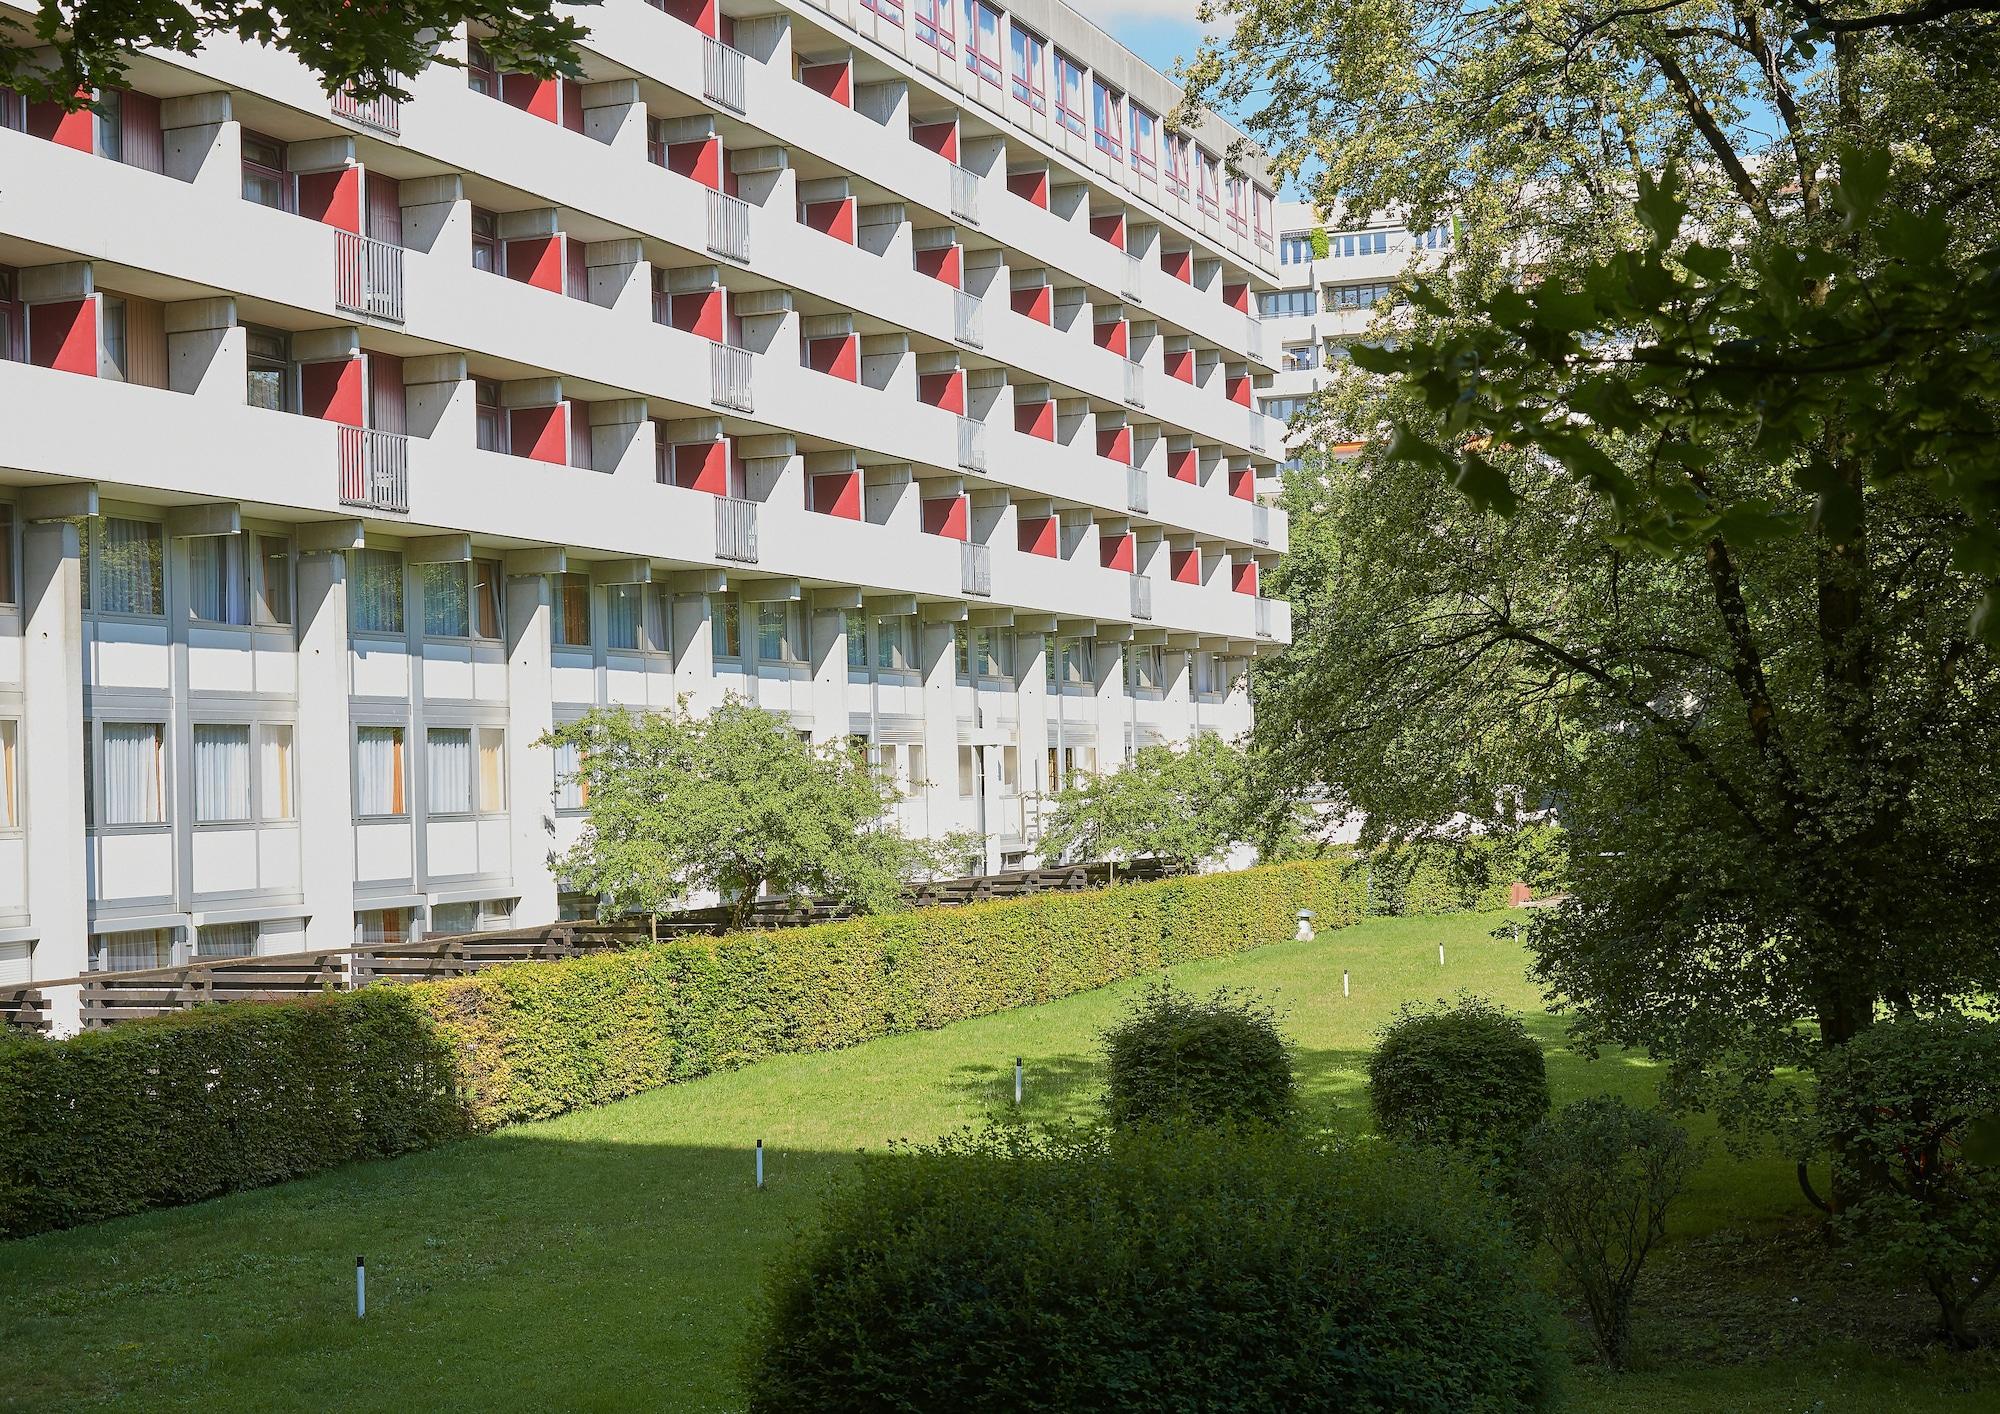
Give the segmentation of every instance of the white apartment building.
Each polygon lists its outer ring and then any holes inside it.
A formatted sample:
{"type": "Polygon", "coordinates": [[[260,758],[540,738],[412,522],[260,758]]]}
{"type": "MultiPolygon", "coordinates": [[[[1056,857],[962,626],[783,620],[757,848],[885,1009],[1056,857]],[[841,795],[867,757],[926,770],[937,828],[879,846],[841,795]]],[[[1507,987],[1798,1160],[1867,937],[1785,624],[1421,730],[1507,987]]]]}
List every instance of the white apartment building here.
{"type": "MultiPolygon", "coordinates": [[[[1255,304],[1280,278],[1269,188],[1223,168],[1226,128],[1166,135],[1173,86],[1073,12],[1048,0],[610,1],[587,10],[582,82],[495,72],[474,34],[453,36],[404,104],[328,100],[307,70],[276,52],[232,42],[134,61],[127,86],[74,115],[0,94],[0,906],[0,983],[555,919],[569,907],[547,862],[580,828],[580,804],[541,733],[597,704],[705,706],[740,693],[824,742],[858,738],[903,787],[910,828],[984,832],[996,868],[1034,850],[1037,800],[1072,770],[1111,770],[1140,744],[1248,728],[1243,665],[1290,640],[1289,607],[1257,592],[1286,539],[1285,515],[1254,498],[1283,438],[1254,402],[1279,354],[1255,304]]],[[[56,989],[58,1030],[75,1026],[75,988],[56,989]]]]}

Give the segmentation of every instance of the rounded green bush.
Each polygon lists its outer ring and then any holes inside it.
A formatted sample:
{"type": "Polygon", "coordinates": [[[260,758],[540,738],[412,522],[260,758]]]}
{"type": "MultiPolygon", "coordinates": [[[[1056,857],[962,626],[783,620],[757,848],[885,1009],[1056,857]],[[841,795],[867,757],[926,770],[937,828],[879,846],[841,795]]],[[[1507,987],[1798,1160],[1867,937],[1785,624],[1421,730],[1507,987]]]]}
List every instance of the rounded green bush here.
{"type": "Polygon", "coordinates": [[[1247,993],[1224,989],[1199,1000],[1163,982],[1149,986],[1126,1017],[1104,1033],[1107,1077],[1107,1105],[1112,1123],[1122,1125],[1179,1117],[1203,1124],[1227,1121],[1285,1124],[1295,1113],[1296,1089],[1290,1049],[1269,1007],[1247,993]]]}
{"type": "Polygon", "coordinates": [[[1513,1153],[1526,1133],[1548,1113],[1550,1102],[1543,1052],[1521,1023],[1485,998],[1462,995],[1428,1005],[1405,1003],[1383,1032],[1368,1067],[1371,1105],[1379,1132],[1404,1142],[1440,1146],[1487,1158],[1513,1153]]]}
{"type": "Polygon", "coordinates": [[[745,1385],[752,1412],[924,1411],[1393,1410],[1480,1414],[1548,1408],[1553,1398],[1548,1317],[1500,1217],[1461,1176],[1426,1154],[1312,1144],[1270,1127],[1167,1125],[1040,1135],[1006,1128],[868,1160],[834,1187],[820,1224],[777,1262],[746,1359],[745,1385]]]}

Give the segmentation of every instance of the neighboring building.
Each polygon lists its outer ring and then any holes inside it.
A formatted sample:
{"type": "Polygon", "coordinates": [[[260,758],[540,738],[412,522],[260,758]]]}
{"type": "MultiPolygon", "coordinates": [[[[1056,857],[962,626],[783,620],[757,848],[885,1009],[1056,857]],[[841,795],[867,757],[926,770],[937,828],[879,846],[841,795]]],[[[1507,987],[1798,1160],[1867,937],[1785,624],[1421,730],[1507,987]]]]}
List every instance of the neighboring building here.
{"type": "Polygon", "coordinates": [[[1257,592],[1286,539],[1286,517],[1253,498],[1282,441],[1253,403],[1277,356],[1254,310],[1279,273],[1268,191],[1221,168],[1229,130],[1167,137],[1174,87],[1064,6],[765,0],[738,10],[611,0],[585,11],[584,83],[496,72],[475,40],[456,36],[404,105],[329,100],[290,58],[235,42],[134,61],[127,88],[74,115],[0,96],[0,884],[0,982],[553,919],[567,907],[547,859],[579,829],[581,803],[540,734],[593,705],[754,698],[824,742],[858,737],[907,790],[910,828],[985,832],[995,867],[1033,851],[1039,797],[1068,770],[1110,770],[1138,744],[1248,728],[1245,661],[1290,640],[1289,607],[1257,592]]]}

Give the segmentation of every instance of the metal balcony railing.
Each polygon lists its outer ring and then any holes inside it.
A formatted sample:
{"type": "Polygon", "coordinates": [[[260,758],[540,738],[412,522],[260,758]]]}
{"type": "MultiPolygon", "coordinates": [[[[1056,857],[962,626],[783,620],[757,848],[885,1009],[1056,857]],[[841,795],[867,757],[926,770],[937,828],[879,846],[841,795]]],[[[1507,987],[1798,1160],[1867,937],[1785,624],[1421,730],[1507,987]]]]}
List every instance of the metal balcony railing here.
{"type": "Polygon", "coordinates": [[[1121,283],[1121,294],[1127,301],[1138,301],[1142,296],[1142,277],[1143,263],[1140,257],[1128,252],[1125,256],[1123,277],[1121,283]]]}
{"type": "Polygon", "coordinates": [[[1146,473],[1143,467],[1133,466],[1128,468],[1127,485],[1127,506],[1129,511],[1136,513],[1147,513],[1149,509],[1149,485],[1146,473]]]}
{"type": "Polygon", "coordinates": [[[399,323],[404,320],[404,250],[399,246],[343,230],[336,230],[336,305],[343,310],[399,323]]]}
{"type": "Polygon", "coordinates": [[[1254,612],[1254,632],[1256,637],[1262,639],[1270,639],[1274,637],[1272,601],[1259,597],[1253,600],[1254,612]]]}
{"type": "Polygon", "coordinates": [[[707,229],[706,244],[708,252],[741,262],[748,262],[749,206],[745,201],[710,189],[707,193],[707,229]]]}
{"type": "Polygon", "coordinates": [[[983,473],[987,466],[986,433],[985,424],[975,419],[962,416],[957,418],[958,444],[958,465],[963,470],[983,473]]]}
{"type": "Polygon", "coordinates": [[[961,543],[961,592],[970,595],[990,597],[992,593],[990,547],[984,544],[967,541],[961,543]]]}
{"type": "Polygon", "coordinates": [[[402,513],[408,511],[408,437],[402,434],[345,425],[338,426],[339,500],[345,505],[402,513]]]}
{"type": "Polygon", "coordinates": [[[745,85],[745,55],[713,38],[703,36],[703,95],[705,99],[738,114],[746,112],[745,85]]]}
{"type": "Polygon", "coordinates": [[[1152,580],[1143,574],[1133,574],[1130,578],[1130,608],[1133,619],[1149,620],[1153,619],[1152,596],[1152,580]]]}
{"type": "Polygon", "coordinates": [[[332,95],[328,105],[332,114],[392,136],[400,134],[400,101],[385,97],[363,101],[343,89],[332,95]]]}
{"type": "Polygon", "coordinates": [[[752,564],[758,563],[757,503],[746,499],[722,496],[716,498],[716,554],[718,558],[752,564]]]}
{"type": "Polygon", "coordinates": [[[711,400],[715,405],[748,414],[755,411],[752,389],[752,355],[746,350],[719,343],[710,345],[711,400]]]}
{"type": "Polygon", "coordinates": [[[973,172],[955,164],[951,167],[950,184],[950,213],[954,219],[975,225],[980,222],[979,209],[980,178],[973,172]]]}
{"type": "Polygon", "coordinates": [[[1271,543],[1271,522],[1270,507],[1261,503],[1255,503],[1251,508],[1252,544],[1267,548],[1271,543]]]}
{"type": "Polygon", "coordinates": [[[961,290],[954,292],[954,336],[957,342],[972,348],[983,348],[983,324],[981,299],[961,290]]]}
{"type": "Polygon", "coordinates": [[[1124,388],[1123,399],[1126,404],[1135,408],[1145,407],[1144,372],[1143,366],[1137,361],[1128,358],[1124,362],[1124,388]]]}

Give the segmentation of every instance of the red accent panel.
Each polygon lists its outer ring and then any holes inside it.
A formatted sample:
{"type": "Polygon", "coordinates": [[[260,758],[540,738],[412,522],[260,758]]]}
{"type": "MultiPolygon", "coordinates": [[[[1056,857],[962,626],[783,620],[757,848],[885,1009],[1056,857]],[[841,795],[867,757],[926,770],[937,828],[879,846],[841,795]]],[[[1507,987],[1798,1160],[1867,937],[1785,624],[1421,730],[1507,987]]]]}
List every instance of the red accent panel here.
{"type": "Polygon", "coordinates": [[[962,246],[952,245],[914,251],[914,262],[916,271],[956,288],[962,288],[962,246]]]}
{"type": "Polygon", "coordinates": [[[728,493],[729,445],[725,439],[712,442],[674,445],[672,452],[675,485],[720,496],[728,493]]]}
{"type": "Polygon", "coordinates": [[[156,173],[164,171],[164,155],[160,100],[152,95],[129,89],[121,91],[122,161],[128,165],[156,173]]]}
{"type": "Polygon", "coordinates": [[[1021,552],[1051,558],[1058,557],[1058,521],[1054,516],[1020,520],[1018,524],[1018,541],[1021,552]]]}
{"type": "Polygon", "coordinates": [[[817,513],[858,521],[861,517],[862,482],[860,472],[854,472],[815,475],[811,478],[810,497],[810,509],[817,513]]]}
{"type": "Polygon", "coordinates": [[[1051,400],[1037,403],[1017,403],[1015,407],[1015,426],[1018,433],[1050,441],[1054,440],[1056,406],[1051,400]]]}
{"type": "Polygon", "coordinates": [[[714,136],[706,139],[670,144],[666,152],[666,165],[669,170],[691,178],[702,185],[715,190],[721,190],[722,172],[720,139],[714,136]]]}
{"type": "Polygon", "coordinates": [[[580,133],[584,131],[584,116],[581,98],[581,84],[574,80],[563,79],[560,88],[562,125],[569,130],[580,133]]]}
{"type": "Polygon", "coordinates": [[[802,66],[800,73],[801,82],[844,106],[851,106],[851,64],[845,60],[837,63],[802,66]]]}
{"type": "Polygon", "coordinates": [[[674,294],[670,297],[670,320],[673,327],[716,342],[722,342],[724,327],[724,303],[722,290],[718,289],[674,294]]]}
{"type": "Polygon", "coordinates": [[[1255,596],[1258,592],[1258,564],[1253,558],[1235,564],[1232,579],[1232,589],[1237,593],[1255,596]]]}
{"type": "Polygon", "coordinates": [[[557,465],[565,465],[569,462],[568,409],[564,403],[551,406],[510,410],[510,444],[513,455],[557,465]]]}
{"type": "Polygon", "coordinates": [[[1255,473],[1253,468],[1232,469],[1228,473],[1228,494],[1233,497],[1245,500],[1254,500],[1255,488],[1255,473]]]}
{"type": "Polygon", "coordinates": [[[1129,346],[1128,321],[1119,319],[1093,325],[1093,337],[1098,346],[1122,357],[1128,356],[1129,346]]]}
{"type": "Polygon", "coordinates": [[[918,390],[920,402],[963,416],[966,408],[964,371],[919,375],[918,390]]]}
{"type": "Polygon", "coordinates": [[[1170,550],[1170,569],[1171,579],[1178,583],[1199,585],[1201,581],[1199,554],[1198,549],[1170,550]]]}
{"type": "Polygon", "coordinates": [[[26,121],[29,134],[75,150],[89,153],[95,150],[94,132],[95,114],[89,107],[66,112],[53,102],[39,101],[26,104],[26,121]]]}
{"type": "Polygon", "coordinates": [[[1246,407],[1250,406],[1252,402],[1251,377],[1247,374],[1227,378],[1226,383],[1226,395],[1229,400],[1246,407]]]}
{"type": "Polygon", "coordinates": [[[850,197],[835,201],[811,203],[804,208],[805,221],[809,227],[849,244],[855,242],[855,222],[856,200],[850,197]]]}
{"type": "Polygon", "coordinates": [[[399,356],[370,352],[366,357],[368,402],[367,425],[375,429],[402,434],[407,432],[407,398],[403,375],[403,359],[399,356]]]}
{"type": "Polygon", "coordinates": [[[807,350],[808,366],[817,371],[851,382],[858,381],[858,334],[809,340],[807,350]]]}
{"type": "Polygon", "coordinates": [[[1194,259],[1192,249],[1175,251],[1162,251],[1160,263],[1162,270],[1172,277],[1189,284],[1193,284],[1193,273],[1194,259]]]}
{"type": "Polygon", "coordinates": [[[959,126],[956,120],[936,123],[913,125],[911,132],[912,140],[920,146],[956,163],[959,155],[959,126]]]}
{"type": "Polygon", "coordinates": [[[944,498],[927,499],[922,502],[922,528],[924,533],[965,542],[969,537],[969,498],[961,495],[944,498]]]}
{"type": "Polygon", "coordinates": [[[539,79],[530,75],[518,73],[509,73],[501,75],[501,96],[504,102],[551,123],[559,121],[561,92],[559,81],[552,79],[539,79]]]}
{"type": "Polygon", "coordinates": [[[1050,196],[1050,176],[1046,168],[1030,171],[1010,173],[1007,179],[1008,190],[1013,194],[1043,209],[1048,209],[1050,196]]]}
{"type": "Polygon", "coordinates": [[[1132,439],[1131,428],[1127,427],[1100,429],[1097,434],[1098,453],[1102,457],[1116,461],[1127,466],[1131,465],[1132,439]]]}
{"type": "Polygon", "coordinates": [[[1222,291],[1223,302],[1230,308],[1247,313],[1250,307],[1249,290],[1247,283],[1230,283],[1224,285],[1222,291]]]}
{"type": "Polygon", "coordinates": [[[300,364],[301,411],[304,415],[355,427],[364,426],[364,394],[363,361],[358,357],[339,360],[300,364]]]}
{"type": "Polygon", "coordinates": [[[1195,357],[1192,348],[1176,352],[1165,353],[1163,361],[1166,376],[1191,384],[1194,382],[1195,357]]]}
{"type": "Polygon", "coordinates": [[[1128,573],[1136,572],[1136,536],[1129,532],[1122,535],[1100,538],[1101,562],[1103,567],[1128,573]]]}
{"type": "Polygon", "coordinates": [[[716,0],[660,0],[661,7],[670,15],[696,28],[702,33],[711,37],[718,37],[718,9],[716,0]]]}
{"type": "Polygon", "coordinates": [[[1198,452],[1194,447],[1181,451],[1172,451],[1168,452],[1167,467],[1168,475],[1172,479],[1194,485],[1198,480],[1198,452]]]}
{"type": "Polygon", "coordinates": [[[30,362],[40,366],[95,377],[98,373],[97,301],[93,298],[35,304],[28,309],[30,362]]]}
{"type": "Polygon", "coordinates": [[[1038,286],[1029,286],[1012,290],[1010,297],[1011,308],[1017,313],[1041,323],[1052,325],[1053,291],[1051,286],[1045,284],[1038,286]]]}
{"type": "Polygon", "coordinates": [[[366,172],[364,182],[366,235],[400,246],[403,239],[399,181],[376,172],[366,172]]]}
{"type": "Polygon", "coordinates": [[[557,293],[564,292],[565,266],[562,236],[514,239],[505,243],[505,265],[508,278],[557,293]]]}
{"type": "Polygon", "coordinates": [[[357,234],[361,232],[361,200],[362,172],[357,166],[342,169],[299,174],[296,183],[299,212],[309,219],[357,234]]]}
{"type": "Polygon", "coordinates": [[[1126,245],[1126,225],[1124,213],[1115,213],[1109,215],[1092,217],[1089,224],[1092,235],[1111,244],[1120,250],[1124,250],[1126,245]]]}

